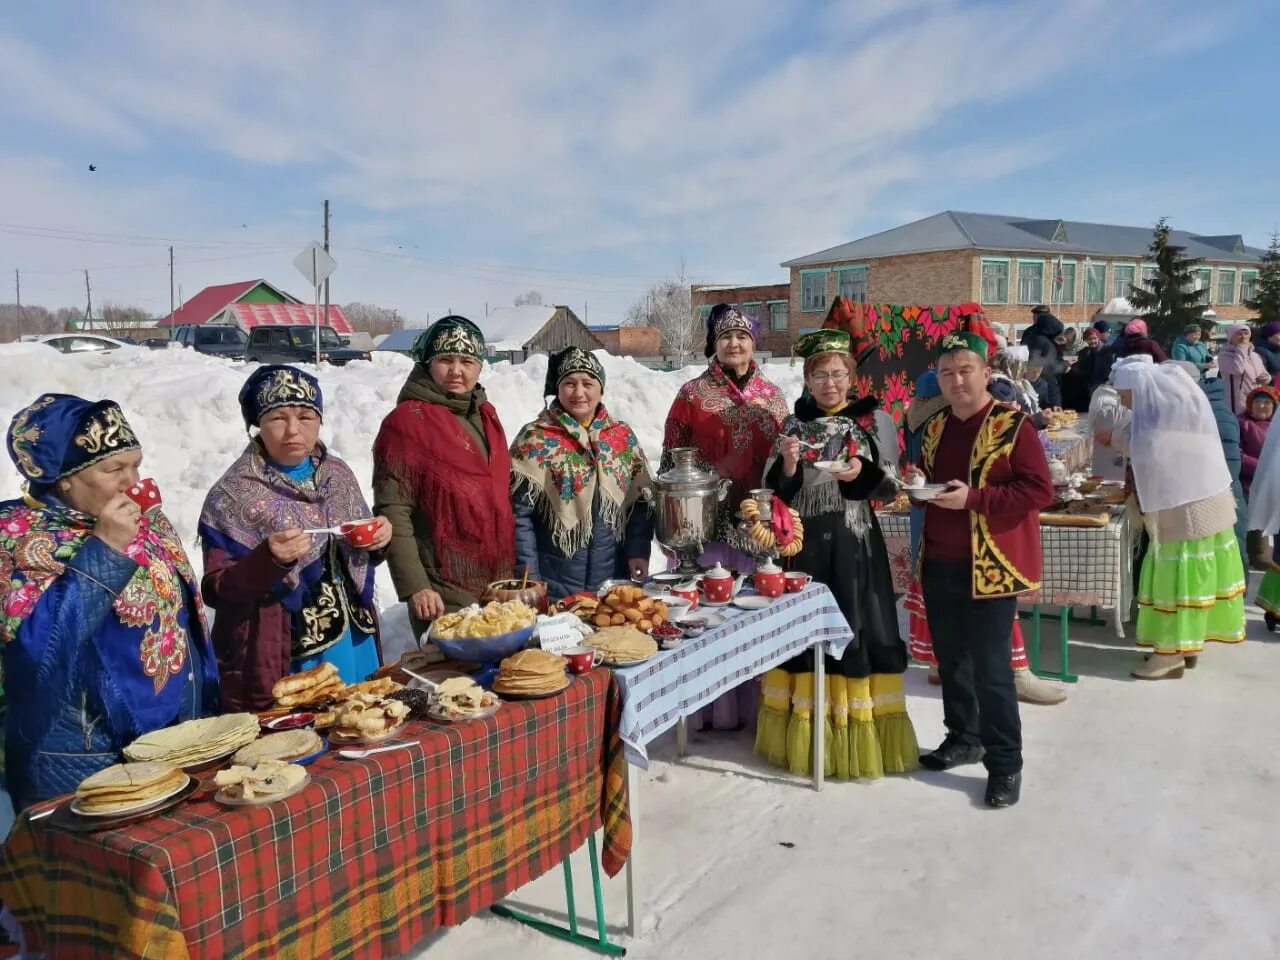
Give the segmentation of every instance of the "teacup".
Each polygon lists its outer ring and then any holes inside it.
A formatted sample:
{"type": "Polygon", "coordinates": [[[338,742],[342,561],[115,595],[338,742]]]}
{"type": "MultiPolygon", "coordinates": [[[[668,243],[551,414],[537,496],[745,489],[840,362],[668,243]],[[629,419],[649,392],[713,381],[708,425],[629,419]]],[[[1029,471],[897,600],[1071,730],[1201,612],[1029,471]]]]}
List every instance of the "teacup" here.
{"type": "Polygon", "coordinates": [[[697,608],[699,599],[699,593],[696,581],[688,581],[679,583],[673,586],[670,591],[673,596],[687,601],[689,609],[692,610],[697,608]]]}
{"type": "Polygon", "coordinates": [[[156,482],[148,477],[140,480],[135,484],[127,489],[124,493],[139,506],[144,515],[161,505],[161,497],[156,482]]]}
{"type": "Polygon", "coordinates": [[[577,646],[561,651],[561,655],[568,661],[568,668],[572,674],[581,674],[586,672],[602,662],[603,656],[600,650],[586,646],[577,646]]]}
{"type": "Polygon", "coordinates": [[[673,594],[669,594],[661,598],[667,609],[667,617],[668,621],[673,621],[688,614],[693,607],[684,597],[673,594]]]}
{"type": "Polygon", "coordinates": [[[795,571],[790,571],[785,574],[785,591],[788,593],[798,593],[804,590],[812,579],[810,575],[806,573],[795,571]]]}
{"type": "Polygon", "coordinates": [[[378,522],[376,518],[366,520],[344,523],[339,527],[348,545],[358,548],[367,548],[374,542],[378,527],[378,522]]]}
{"type": "Polygon", "coordinates": [[[785,574],[781,569],[769,572],[756,571],[753,575],[753,582],[756,592],[764,597],[777,598],[783,594],[785,586],[785,574]]]}

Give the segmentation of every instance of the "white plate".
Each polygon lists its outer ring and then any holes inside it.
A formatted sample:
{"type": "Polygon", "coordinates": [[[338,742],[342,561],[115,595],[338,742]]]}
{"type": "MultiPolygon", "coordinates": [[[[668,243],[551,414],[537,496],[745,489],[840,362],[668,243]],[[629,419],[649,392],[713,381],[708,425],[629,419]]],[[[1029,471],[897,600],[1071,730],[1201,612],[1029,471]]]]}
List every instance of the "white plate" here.
{"type": "Polygon", "coordinates": [[[849,461],[835,461],[825,460],[812,463],[816,469],[831,473],[838,473],[843,472],[849,469],[849,461]]]}
{"type": "Polygon", "coordinates": [[[931,501],[947,489],[947,485],[943,484],[925,484],[924,486],[918,487],[908,487],[904,488],[909,498],[916,501],[923,502],[931,501]]]}
{"type": "Polygon", "coordinates": [[[311,778],[309,772],[295,787],[282,793],[260,796],[249,799],[232,796],[226,793],[227,788],[220,789],[212,798],[217,802],[226,806],[234,807],[249,806],[258,806],[276,802],[293,796],[300,792],[309,784],[311,778]]]}
{"type": "Polygon", "coordinates": [[[71,812],[84,817],[121,817],[145,811],[164,802],[187,787],[192,779],[187,775],[182,782],[175,788],[158,797],[155,797],[131,807],[109,811],[88,811],[80,808],[78,798],[71,801],[70,806],[71,812]]]}
{"type": "Polygon", "coordinates": [[[750,595],[748,596],[741,596],[734,599],[733,605],[744,610],[757,610],[765,608],[771,605],[775,599],[757,595],[750,595]]]}
{"type": "Polygon", "coordinates": [[[427,716],[440,722],[457,723],[469,720],[481,720],[489,718],[496,714],[502,705],[501,699],[499,701],[472,714],[455,716],[437,708],[434,704],[426,710],[427,716]]]}
{"type": "Polygon", "coordinates": [[[703,607],[726,607],[733,604],[733,600],[723,601],[712,601],[702,597],[699,602],[699,609],[703,607]]]}

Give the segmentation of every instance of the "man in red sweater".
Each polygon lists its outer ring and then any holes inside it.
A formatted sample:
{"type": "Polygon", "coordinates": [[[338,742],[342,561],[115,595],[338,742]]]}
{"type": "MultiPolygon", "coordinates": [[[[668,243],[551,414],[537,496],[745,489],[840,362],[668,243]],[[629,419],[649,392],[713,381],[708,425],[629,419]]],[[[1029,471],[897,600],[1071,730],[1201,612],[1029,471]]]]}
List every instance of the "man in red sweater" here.
{"type": "Polygon", "coordinates": [[[920,552],[920,581],[942,682],[946,736],[939,748],[921,756],[922,765],[934,771],[983,760],[989,774],[984,801],[991,807],[1008,807],[1019,800],[1022,763],[1020,718],[1010,656],[1010,637],[1018,596],[1038,589],[1042,565],[1038,513],[1053,501],[1053,489],[1045,456],[1033,424],[1019,409],[994,401],[987,391],[990,375],[986,341],[971,332],[956,332],[943,338],[938,364],[939,385],[950,408],[934,415],[924,425],[920,469],[928,482],[945,484],[947,489],[926,504],[920,552]]]}

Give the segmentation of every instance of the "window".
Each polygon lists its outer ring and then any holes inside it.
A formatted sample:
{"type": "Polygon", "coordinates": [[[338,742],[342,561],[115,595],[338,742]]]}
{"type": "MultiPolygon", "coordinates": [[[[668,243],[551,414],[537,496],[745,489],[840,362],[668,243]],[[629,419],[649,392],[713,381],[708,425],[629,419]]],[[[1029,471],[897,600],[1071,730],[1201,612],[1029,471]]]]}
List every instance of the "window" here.
{"type": "Polygon", "coordinates": [[[1231,305],[1235,303],[1235,285],[1236,273],[1235,269],[1219,268],[1218,298],[1217,305],[1231,305]]]}
{"type": "Polygon", "coordinates": [[[1241,272],[1240,295],[1240,299],[1242,304],[1255,299],[1257,295],[1258,270],[1244,270],[1241,272]]]}
{"type": "Polygon", "coordinates": [[[839,295],[849,300],[859,303],[865,303],[867,299],[867,284],[868,268],[864,266],[849,268],[843,268],[837,271],[839,295]]]}
{"type": "Polygon", "coordinates": [[[704,305],[697,308],[697,319],[699,327],[705,328],[708,318],[712,308],[710,305],[704,305]]]}
{"type": "Polygon", "coordinates": [[[745,302],[740,305],[739,309],[745,314],[758,320],[761,319],[761,315],[763,303],[757,301],[755,302],[745,302]]]}
{"type": "Polygon", "coordinates": [[[1034,305],[1043,302],[1043,294],[1045,262],[1041,260],[1018,260],[1018,303],[1034,305]]]}
{"type": "Polygon", "coordinates": [[[774,331],[787,331],[789,324],[789,301],[772,301],[768,304],[769,310],[769,330],[774,331]]]}
{"type": "Polygon", "coordinates": [[[1055,273],[1052,286],[1052,304],[1071,304],[1075,303],[1076,278],[1077,262],[1063,260],[1055,263],[1055,273]]]}
{"type": "Polygon", "coordinates": [[[1086,265],[1085,288],[1085,303],[1102,303],[1106,300],[1105,293],[1106,263],[1091,263],[1086,265]]]}
{"type": "Polygon", "coordinates": [[[801,271],[801,310],[807,312],[822,311],[826,309],[826,284],[827,270],[801,271]]]}
{"type": "Polygon", "coordinates": [[[1154,284],[1159,274],[1159,270],[1158,266],[1150,264],[1144,264],[1142,268],[1141,277],[1141,284],[1142,288],[1148,291],[1153,291],[1154,284]]]}
{"type": "Polygon", "coordinates": [[[983,258],[981,264],[982,269],[981,280],[981,299],[983,304],[1007,304],[1009,296],[1009,275],[1010,263],[1008,259],[983,258]]]}
{"type": "Polygon", "coordinates": [[[1131,264],[1115,264],[1112,271],[1113,275],[1113,297],[1122,298],[1129,298],[1134,281],[1136,270],[1135,266],[1131,264]]]}
{"type": "Polygon", "coordinates": [[[1201,302],[1206,305],[1212,302],[1212,268],[1208,267],[1197,268],[1195,272],[1196,279],[1195,284],[1195,289],[1202,294],[1201,302]]]}

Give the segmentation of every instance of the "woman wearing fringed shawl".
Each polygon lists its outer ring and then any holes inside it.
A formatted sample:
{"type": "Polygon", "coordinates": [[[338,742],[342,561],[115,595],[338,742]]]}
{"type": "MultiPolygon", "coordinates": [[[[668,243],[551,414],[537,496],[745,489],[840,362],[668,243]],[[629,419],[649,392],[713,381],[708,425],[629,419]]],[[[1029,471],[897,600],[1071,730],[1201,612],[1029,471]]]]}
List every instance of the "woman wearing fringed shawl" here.
{"type": "Polygon", "coordinates": [[[399,597],[408,603],[411,626],[419,639],[434,618],[477,602],[490,583],[511,577],[515,562],[508,445],[502,425],[479,380],[486,351],[483,333],[468,319],[451,315],[438,320],[419,337],[412,350],[416,362],[399,395],[396,408],[383,420],[373,449],[375,512],[389,519],[395,532],[387,552],[390,571],[399,597]]]}
{"type": "Polygon", "coordinates": [[[324,400],[317,379],[294,367],[270,365],[255,370],[238,395],[246,429],[259,431],[206,497],[199,524],[205,559],[204,593],[209,606],[217,610],[213,635],[223,679],[223,704],[229,710],[262,710],[273,705],[272,685],[283,676],[327,662],[334,664],[345,683],[359,682],[380,667],[378,621],[374,598],[374,564],[391,537],[390,524],[382,520],[368,549],[350,547],[340,535],[304,533],[370,517],[370,511],[350,468],[319,440],[324,400]]]}
{"type": "Polygon", "coordinates": [[[23,498],[0,503],[0,633],[7,704],[5,776],[15,809],[74,790],[83,778],[118,761],[121,749],[142,733],[219,711],[216,663],[205,631],[199,589],[177,533],[157,506],[145,515],[124,492],[138,482],[142,447],[119,407],[112,401],[91,402],[70,395],[44,394],[14,417],[7,434],[8,451],[28,490],[23,498]]]}
{"type": "MultiPolygon", "coordinates": [[[[854,370],[848,333],[825,328],[797,339],[794,352],[805,358],[806,392],[784,423],[766,474],[766,486],[802,516],[807,541],[792,565],[830,588],[855,637],[840,660],[827,658],[828,743],[826,775],[839,779],[878,778],[885,773],[902,773],[918,768],[918,747],[902,689],[908,651],[899,634],[888,555],[870,500],[892,498],[896,488],[892,480],[897,447],[883,452],[858,420],[877,406],[875,398],[850,399],[854,370]],[[824,460],[847,461],[847,468],[835,474],[813,465],[824,460]]],[[[803,775],[811,774],[813,655],[808,651],[764,676],[764,701],[757,723],[756,751],[772,763],[803,775]]]]}
{"type": "Polygon", "coordinates": [[[511,447],[517,566],[532,578],[546,581],[550,598],[561,598],[580,591],[595,591],[603,580],[618,577],[643,578],[648,572],[654,521],[649,505],[650,477],[644,453],[632,428],[611,416],[602,401],[606,373],[596,356],[575,346],[550,356],[543,396],[555,397],[534,421],[524,426],[511,447]]]}
{"type": "MultiPolygon", "coordinates": [[[[698,562],[705,567],[718,562],[741,573],[751,573],[754,563],[748,544],[742,543],[734,517],[749,490],[759,487],[765,464],[787,410],[781,390],[766,378],[753,356],[759,334],[758,320],[722,302],[711,309],[707,319],[705,354],[709,359],[707,370],[681,387],[669,411],[664,430],[662,469],[670,467],[669,451],[676,448],[696,447],[703,462],[732,484],[718,511],[716,542],[706,544],[698,562]]],[[[700,725],[705,727],[709,712],[712,727],[731,731],[751,722],[759,695],[755,682],[748,682],[721,696],[700,718],[700,725]]]]}

